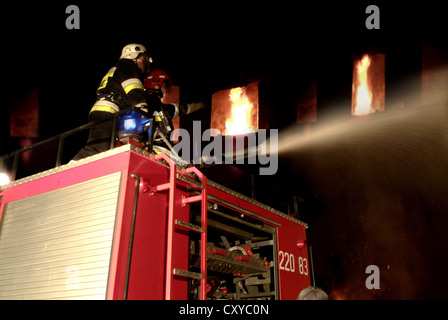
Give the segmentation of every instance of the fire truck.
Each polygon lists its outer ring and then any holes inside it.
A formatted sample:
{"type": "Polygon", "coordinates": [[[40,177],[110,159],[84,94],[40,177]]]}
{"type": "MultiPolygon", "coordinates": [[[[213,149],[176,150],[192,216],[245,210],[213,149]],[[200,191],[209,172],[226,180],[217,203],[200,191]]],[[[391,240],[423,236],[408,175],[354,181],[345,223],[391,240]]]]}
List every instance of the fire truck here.
{"type": "Polygon", "coordinates": [[[180,166],[165,153],[155,154],[128,143],[96,155],[13,181],[2,187],[0,194],[0,299],[97,299],[118,300],[125,299],[180,300],[297,299],[300,293],[310,288],[312,270],[306,234],[307,224],[293,217],[210,180],[195,166],[180,166]]]}

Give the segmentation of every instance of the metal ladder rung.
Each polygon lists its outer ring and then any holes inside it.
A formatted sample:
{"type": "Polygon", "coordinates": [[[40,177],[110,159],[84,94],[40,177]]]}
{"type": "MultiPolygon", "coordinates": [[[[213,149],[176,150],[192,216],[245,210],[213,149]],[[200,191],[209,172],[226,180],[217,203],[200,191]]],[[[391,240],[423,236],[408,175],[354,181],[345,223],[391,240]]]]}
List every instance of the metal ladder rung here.
{"type": "Polygon", "coordinates": [[[179,269],[174,268],[173,270],[173,274],[179,276],[191,278],[195,279],[200,280],[204,279],[204,275],[200,273],[193,272],[179,269]]]}
{"type": "Polygon", "coordinates": [[[205,231],[205,229],[201,227],[194,224],[188,223],[187,222],[176,219],[175,220],[175,224],[180,227],[193,231],[200,233],[204,233],[205,231]]]}
{"type": "Polygon", "coordinates": [[[184,197],[183,195],[182,200],[182,206],[186,206],[184,205],[195,202],[202,201],[202,195],[196,195],[198,196],[184,197]]]}
{"type": "Polygon", "coordinates": [[[198,182],[192,179],[191,177],[182,175],[181,174],[177,174],[177,179],[182,181],[193,187],[200,189],[205,189],[205,185],[200,182],[198,182]]]}

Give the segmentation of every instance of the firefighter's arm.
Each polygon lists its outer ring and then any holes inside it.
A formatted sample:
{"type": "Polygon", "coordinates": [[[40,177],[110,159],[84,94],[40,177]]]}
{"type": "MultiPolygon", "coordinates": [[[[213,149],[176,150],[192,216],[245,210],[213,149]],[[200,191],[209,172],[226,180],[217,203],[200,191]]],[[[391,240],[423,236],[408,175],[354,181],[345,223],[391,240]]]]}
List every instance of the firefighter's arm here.
{"type": "Polygon", "coordinates": [[[144,111],[148,112],[148,107],[146,99],[146,95],[143,89],[143,85],[142,84],[142,88],[135,88],[131,90],[127,93],[128,98],[131,105],[134,105],[139,108],[145,109],[144,111]]]}
{"type": "Polygon", "coordinates": [[[197,103],[193,103],[181,104],[178,106],[179,114],[180,115],[187,115],[197,111],[206,107],[206,104],[202,102],[195,102],[197,103]]]}
{"type": "Polygon", "coordinates": [[[140,79],[140,74],[138,70],[132,61],[125,61],[116,71],[117,75],[121,81],[121,85],[124,91],[127,96],[129,103],[133,106],[141,108],[147,108],[146,96],[143,84],[140,79]]]}
{"type": "Polygon", "coordinates": [[[172,120],[173,119],[174,119],[178,117],[178,116],[182,116],[187,115],[194,112],[206,107],[205,103],[201,102],[196,102],[198,103],[192,103],[182,104],[176,103],[166,104],[162,104],[162,108],[168,113],[172,120]]]}
{"type": "Polygon", "coordinates": [[[136,107],[141,109],[143,111],[147,113],[149,112],[148,107],[146,103],[140,103],[135,105],[136,107]]]}
{"type": "Polygon", "coordinates": [[[187,107],[186,114],[189,114],[197,111],[206,107],[206,104],[202,102],[197,102],[195,103],[191,103],[187,104],[187,107]]]}

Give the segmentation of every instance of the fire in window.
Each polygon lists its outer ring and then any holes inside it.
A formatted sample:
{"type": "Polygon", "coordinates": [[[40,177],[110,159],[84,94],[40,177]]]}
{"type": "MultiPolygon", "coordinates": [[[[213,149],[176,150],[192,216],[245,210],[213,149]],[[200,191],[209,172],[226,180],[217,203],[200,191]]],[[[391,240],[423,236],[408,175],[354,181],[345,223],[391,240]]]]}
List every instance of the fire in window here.
{"type": "Polygon", "coordinates": [[[212,103],[211,128],[218,129],[222,135],[232,135],[249,134],[258,130],[258,83],[252,83],[246,86],[223,90],[217,92],[212,95],[212,103]]]}
{"type": "Polygon", "coordinates": [[[383,111],[384,111],[385,99],[385,54],[378,54],[370,55],[366,54],[359,60],[354,62],[353,75],[352,98],[352,115],[357,116],[361,116],[383,111]]]}

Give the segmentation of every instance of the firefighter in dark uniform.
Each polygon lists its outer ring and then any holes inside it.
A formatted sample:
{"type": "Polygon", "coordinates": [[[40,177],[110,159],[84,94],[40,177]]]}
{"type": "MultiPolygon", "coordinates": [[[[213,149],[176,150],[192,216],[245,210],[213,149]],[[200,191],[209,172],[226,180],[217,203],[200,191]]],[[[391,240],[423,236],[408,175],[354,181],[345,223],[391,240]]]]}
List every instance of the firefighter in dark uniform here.
{"type": "MultiPolygon", "coordinates": [[[[121,110],[134,106],[141,108],[147,112],[147,98],[141,78],[144,74],[149,72],[149,67],[152,60],[143,45],[134,43],[124,46],[120,59],[114,67],[109,70],[102,80],[97,90],[97,100],[91,109],[88,118],[89,122],[93,122],[102,120],[121,110]]],[[[79,151],[73,159],[75,161],[110,149],[113,123],[111,119],[91,128],[86,145],[79,151]]]]}

